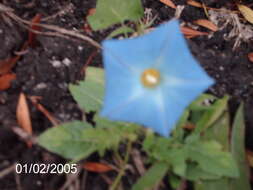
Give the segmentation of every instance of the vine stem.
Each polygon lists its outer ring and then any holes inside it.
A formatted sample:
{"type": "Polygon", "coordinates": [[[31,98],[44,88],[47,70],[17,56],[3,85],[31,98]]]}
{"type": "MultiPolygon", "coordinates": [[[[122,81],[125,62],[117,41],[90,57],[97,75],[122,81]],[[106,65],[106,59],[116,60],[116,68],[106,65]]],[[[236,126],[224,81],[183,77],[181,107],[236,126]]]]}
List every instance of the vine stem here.
{"type": "Polygon", "coordinates": [[[120,170],[112,185],[111,184],[110,190],[116,190],[125,172],[126,166],[129,160],[129,156],[132,148],[132,142],[129,140],[127,143],[127,149],[124,159],[123,163],[121,165],[120,170]]]}

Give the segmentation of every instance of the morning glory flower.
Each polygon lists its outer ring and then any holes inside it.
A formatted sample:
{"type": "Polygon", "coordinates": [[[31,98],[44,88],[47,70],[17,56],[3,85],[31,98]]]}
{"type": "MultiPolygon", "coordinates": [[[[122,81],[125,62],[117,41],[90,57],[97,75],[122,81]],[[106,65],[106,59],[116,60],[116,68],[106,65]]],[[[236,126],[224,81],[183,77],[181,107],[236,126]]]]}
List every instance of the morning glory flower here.
{"type": "Polygon", "coordinates": [[[180,31],[179,21],[173,19],[172,21],[162,24],[150,33],[132,39],[116,40],[117,39],[106,40],[102,43],[103,49],[103,59],[105,70],[105,93],[103,109],[100,114],[112,120],[138,123],[153,130],[163,136],[168,136],[187,106],[210,86],[214,83],[213,79],[209,77],[206,73],[193,57],[188,48],[186,41],[180,31]]]}

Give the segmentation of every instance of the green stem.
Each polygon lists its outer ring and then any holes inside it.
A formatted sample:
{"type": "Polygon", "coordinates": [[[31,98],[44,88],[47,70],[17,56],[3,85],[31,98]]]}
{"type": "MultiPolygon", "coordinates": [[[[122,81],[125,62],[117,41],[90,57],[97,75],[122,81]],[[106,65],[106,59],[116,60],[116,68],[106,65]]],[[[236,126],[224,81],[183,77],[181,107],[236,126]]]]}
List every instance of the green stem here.
{"type": "Polygon", "coordinates": [[[127,145],[127,149],[126,154],[124,158],[124,160],[120,168],[120,170],[112,185],[111,184],[110,190],[116,190],[116,189],[118,186],[125,172],[126,166],[129,160],[129,156],[132,148],[132,142],[130,141],[128,141],[127,145]]]}

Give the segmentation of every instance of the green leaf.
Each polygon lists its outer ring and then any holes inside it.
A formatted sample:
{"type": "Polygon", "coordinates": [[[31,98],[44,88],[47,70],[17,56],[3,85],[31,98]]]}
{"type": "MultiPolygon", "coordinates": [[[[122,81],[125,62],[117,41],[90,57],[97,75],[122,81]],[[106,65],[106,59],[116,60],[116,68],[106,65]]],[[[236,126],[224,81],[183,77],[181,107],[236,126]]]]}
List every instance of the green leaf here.
{"type": "Polygon", "coordinates": [[[208,172],[207,172],[199,167],[195,162],[195,164],[191,163],[188,163],[187,168],[186,174],[185,178],[189,180],[196,181],[200,180],[204,180],[219,179],[220,177],[220,175],[215,175],[208,172]]]}
{"type": "Polygon", "coordinates": [[[203,116],[201,116],[200,120],[199,118],[196,124],[196,128],[195,128],[194,132],[199,133],[203,131],[209,127],[221,117],[223,113],[227,110],[227,103],[229,98],[230,97],[226,96],[223,98],[218,100],[210,107],[211,109],[204,112],[203,116]]]}
{"type": "Polygon", "coordinates": [[[144,13],[142,5],[140,0],[129,0],[125,1],[119,0],[98,0],[97,3],[96,7],[96,11],[94,15],[88,16],[88,21],[91,26],[93,30],[97,30],[104,29],[117,23],[122,23],[127,20],[130,20],[135,21],[139,19],[143,16],[144,13]]]}
{"type": "Polygon", "coordinates": [[[193,161],[197,162],[200,168],[205,171],[211,174],[221,176],[234,177],[238,177],[238,171],[237,166],[232,156],[229,152],[222,151],[222,146],[218,143],[215,141],[198,141],[187,145],[188,152],[189,158],[193,161]]]}
{"type": "Polygon", "coordinates": [[[133,33],[135,31],[133,29],[127,26],[123,26],[121,27],[120,27],[115,30],[108,35],[107,38],[112,38],[121,34],[133,33]]]}
{"type": "Polygon", "coordinates": [[[173,174],[169,174],[169,183],[173,190],[174,189],[178,189],[180,187],[182,179],[179,177],[173,174]]]}
{"type": "Polygon", "coordinates": [[[142,177],[138,179],[137,183],[132,187],[132,190],[144,190],[151,189],[161,181],[166,174],[169,168],[168,164],[162,162],[158,162],[154,164],[142,177]]]}
{"type": "Polygon", "coordinates": [[[194,190],[231,190],[230,186],[228,182],[228,179],[226,178],[222,178],[218,180],[210,180],[196,181],[194,184],[194,190]]]}
{"type": "Polygon", "coordinates": [[[183,114],[180,118],[178,122],[177,121],[177,125],[176,127],[172,132],[172,136],[173,138],[178,140],[179,142],[183,140],[184,134],[184,130],[183,128],[184,126],[187,122],[190,115],[190,110],[188,109],[186,109],[183,114]]]}
{"type": "Polygon", "coordinates": [[[94,147],[83,139],[83,132],[87,129],[91,128],[92,127],[88,124],[83,122],[77,121],[73,121],[75,122],[68,123],[55,127],[51,128],[47,130],[38,137],[38,141],[39,145],[45,148],[50,151],[58,154],[68,159],[74,159],[86,157],[90,155],[91,153],[95,151],[94,147]]]}
{"type": "Polygon", "coordinates": [[[209,110],[211,106],[204,105],[203,102],[206,101],[213,101],[217,99],[215,96],[208,94],[203,94],[201,95],[194,101],[189,105],[189,109],[194,111],[199,110],[197,111],[202,110],[209,110]]]}
{"type": "Polygon", "coordinates": [[[103,102],[104,88],[104,72],[102,69],[93,67],[88,67],[86,71],[86,77],[85,81],[80,81],[79,85],[75,85],[71,84],[69,87],[70,91],[74,98],[77,102],[80,107],[87,112],[99,110],[102,106],[103,102]]]}
{"type": "Polygon", "coordinates": [[[246,155],[244,141],[245,143],[245,126],[243,109],[243,105],[242,103],[237,111],[233,125],[231,143],[231,150],[239,168],[239,171],[240,175],[238,179],[232,180],[231,181],[231,190],[239,190],[237,189],[249,190],[251,189],[250,185],[249,176],[249,167],[247,164],[245,156],[246,155]]]}
{"type": "Polygon", "coordinates": [[[215,140],[220,143],[225,151],[229,151],[229,136],[230,120],[228,112],[224,112],[223,114],[212,126],[205,130],[205,131],[201,137],[205,140],[215,140]]]}

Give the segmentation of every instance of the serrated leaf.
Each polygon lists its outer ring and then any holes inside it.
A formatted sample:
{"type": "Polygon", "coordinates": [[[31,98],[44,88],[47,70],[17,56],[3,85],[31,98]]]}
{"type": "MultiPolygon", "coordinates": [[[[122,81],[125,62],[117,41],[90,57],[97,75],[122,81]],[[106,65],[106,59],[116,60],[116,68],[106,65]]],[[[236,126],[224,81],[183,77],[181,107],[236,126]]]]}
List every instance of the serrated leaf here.
{"type": "Polygon", "coordinates": [[[236,161],[239,168],[239,172],[240,174],[239,178],[231,181],[231,190],[239,190],[237,189],[249,190],[251,189],[250,185],[249,176],[249,167],[247,164],[245,154],[246,156],[244,141],[245,143],[245,126],[243,109],[244,107],[242,103],[237,111],[233,125],[231,143],[231,151],[236,161]]]}
{"type": "Polygon", "coordinates": [[[94,67],[88,67],[86,71],[86,77],[85,81],[80,81],[79,85],[75,85],[71,84],[69,87],[70,91],[74,98],[77,102],[80,107],[87,112],[94,111],[96,111],[100,109],[103,103],[104,87],[104,72],[102,69],[94,67]]]}
{"type": "Polygon", "coordinates": [[[54,127],[47,130],[38,137],[38,141],[39,145],[45,148],[50,151],[58,154],[68,159],[77,159],[77,158],[89,156],[92,152],[96,150],[91,144],[92,143],[86,142],[83,138],[83,134],[86,129],[90,128],[92,127],[88,124],[83,122],[78,121],[74,121],[74,122],[67,123],[59,126],[58,127],[54,127]]]}
{"type": "Polygon", "coordinates": [[[123,34],[132,33],[135,31],[133,29],[127,26],[124,26],[120,27],[115,30],[108,35],[107,38],[112,38],[118,35],[123,34]]]}
{"type": "Polygon", "coordinates": [[[253,10],[250,8],[244,5],[239,4],[238,7],[239,10],[242,14],[246,20],[252,24],[253,24],[253,10]]]}
{"type": "Polygon", "coordinates": [[[143,16],[143,8],[140,0],[130,0],[126,1],[118,0],[98,0],[97,3],[96,10],[95,14],[88,16],[88,21],[91,26],[93,30],[97,30],[104,29],[117,23],[122,23],[127,20],[130,20],[135,21],[139,19],[143,16]]]}
{"type": "Polygon", "coordinates": [[[161,162],[157,162],[150,168],[149,169],[142,177],[138,179],[137,183],[132,187],[132,190],[139,190],[150,189],[160,182],[167,172],[169,168],[168,164],[161,162]]]}
{"type": "Polygon", "coordinates": [[[89,142],[94,146],[101,156],[103,156],[106,150],[111,148],[113,149],[117,149],[122,139],[123,141],[123,135],[121,130],[118,128],[102,129],[94,128],[90,128],[92,129],[87,129],[83,135],[83,139],[89,142]]]}
{"type": "Polygon", "coordinates": [[[193,161],[197,162],[200,168],[205,171],[211,174],[221,176],[234,177],[238,177],[238,169],[236,164],[232,156],[229,152],[222,151],[222,146],[218,143],[215,141],[198,141],[187,145],[188,152],[189,158],[193,161]]]}

